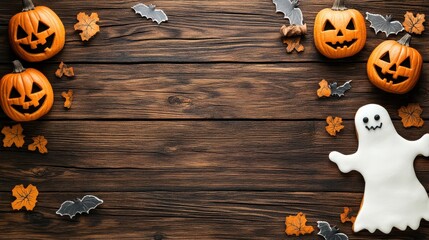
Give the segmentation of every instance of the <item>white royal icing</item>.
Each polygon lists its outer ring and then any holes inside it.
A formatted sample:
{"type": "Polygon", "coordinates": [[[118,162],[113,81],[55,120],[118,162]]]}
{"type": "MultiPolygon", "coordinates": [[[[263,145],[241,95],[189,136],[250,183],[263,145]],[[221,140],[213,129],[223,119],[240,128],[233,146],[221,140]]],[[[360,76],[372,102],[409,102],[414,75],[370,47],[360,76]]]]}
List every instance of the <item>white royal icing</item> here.
{"type": "Polygon", "coordinates": [[[419,227],[421,219],[429,220],[429,200],[427,192],[417,178],[414,169],[413,162],[417,155],[429,156],[429,133],[416,141],[410,141],[401,137],[397,132],[386,109],[379,105],[369,104],[360,108],[355,115],[355,124],[358,137],[358,148],[355,154],[345,155],[335,151],[329,154],[329,159],[337,164],[341,172],[345,173],[355,170],[363,175],[365,182],[364,196],[353,228],[355,232],[366,229],[372,233],[378,229],[384,233],[390,233],[393,227],[404,230],[408,227],[415,230],[419,227]],[[364,119],[368,120],[365,124],[364,119]]]}

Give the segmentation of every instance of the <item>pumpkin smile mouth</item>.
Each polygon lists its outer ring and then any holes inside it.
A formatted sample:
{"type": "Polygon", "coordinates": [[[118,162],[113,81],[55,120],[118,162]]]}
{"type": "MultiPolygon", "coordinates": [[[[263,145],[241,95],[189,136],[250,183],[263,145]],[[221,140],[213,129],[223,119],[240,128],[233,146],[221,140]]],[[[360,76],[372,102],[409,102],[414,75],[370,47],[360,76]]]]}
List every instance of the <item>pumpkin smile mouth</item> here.
{"type": "Polygon", "coordinates": [[[374,131],[379,128],[381,129],[382,127],[382,123],[380,123],[380,125],[374,127],[374,126],[369,127],[367,126],[364,127],[369,131],[374,130],[374,131]]]}
{"type": "Polygon", "coordinates": [[[46,39],[46,43],[44,44],[37,44],[37,47],[34,49],[33,50],[29,44],[24,44],[20,43],[20,46],[27,52],[32,54],[36,54],[43,53],[52,47],[54,40],[55,36],[55,32],[48,37],[46,39]]]}
{"type": "Polygon", "coordinates": [[[339,49],[344,48],[346,48],[344,47],[348,48],[356,42],[358,40],[355,38],[350,41],[346,41],[346,39],[343,43],[337,42],[333,43],[331,42],[327,42],[325,43],[334,49],[341,48],[339,49]]]}
{"type": "Polygon", "coordinates": [[[394,84],[398,84],[403,82],[409,79],[407,78],[409,77],[399,76],[396,78],[394,78],[394,74],[388,73],[389,72],[384,73],[382,72],[382,68],[376,65],[374,65],[374,67],[377,73],[380,78],[381,79],[387,82],[393,83],[394,84]]]}
{"type": "Polygon", "coordinates": [[[29,114],[33,114],[34,113],[42,107],[46,99],[46,95],[44,95],[39,101],[39,105],[37,107],[33,105],[30,105],[28,109],[23,109],[25,108],[21,105],[11,105],[12,108],[18,112],[25,115],[29,114]]]}

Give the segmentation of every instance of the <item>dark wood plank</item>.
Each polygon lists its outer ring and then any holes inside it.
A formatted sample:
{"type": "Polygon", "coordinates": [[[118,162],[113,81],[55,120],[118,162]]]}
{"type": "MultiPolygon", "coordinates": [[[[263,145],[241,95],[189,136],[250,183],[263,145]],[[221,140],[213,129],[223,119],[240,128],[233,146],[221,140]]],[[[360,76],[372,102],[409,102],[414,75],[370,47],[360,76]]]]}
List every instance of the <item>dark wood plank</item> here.
{"type": "MultiPolygon", "coordinates": [[[[0,226],[3,230],[2,237],[8,239],[44,239],[53,237],[72,239],[152,239],[156,240],[163,239],[234,239],[318,239],[316,221],[325,220],[340,227],[342,231],[349,235],[350,239],[424,239],[429,233],[429,222],[423,221],[418,231],[409,230],[402,232],[395,230],[388,236],[379,232],[370,235],[367,231],[352,233],[350,223],[342,224],[339,218],[344,206],[349,206],[357,210],[362,196],[360,193],[324,193],[320,194],[301,192],[290,193],[280,192],[152,192],[145,193],[137,192],[100,192],[96,194],[106,202],[98,208],[91,211],[90,215],[79,216],[72,220],[55,215],[55,211],[64,200],[82,196],[84,192],[68,193],[51,193],[41,192],[38,199],[38,204],[33,212],[13,212],[10,208],[10,203],[6,193],[2,193],[3,197],[0,201],[0,226]],[[315,227],[315,233],[301,237],[288,237],[284,234],[285,226],[284,222],[286,216],[295,214],[303,210],[308,219],[308,225],[315,227]]],[[[43,191],[44,187],[40,184],[39,189],[43,191]]]]}
{"type": "MultiPolygon", "coordinates": [[[[313,64],[309,63],[297,64],[285,63],[281,64],[140,64],[133,65],[89,64],[73,64],[77,76],[73,79],[57,79],[54,75],[57,65],[32,64],[28,65],[42,70],[49,77],[55,92],[55,101],[53,109],[44,119],[188,119],[235,119],[239,118],[254,119],[325,119],[327,115],[338,115],[346,119],[353,119],[356,110],[364,104],[375,103],[383,105],[390,111],[393,118],[398,118],[396,113],[398,108],[410,102],[418,102],[424,108],[423,117],[429,118],[429,71],[424,72],[415,90],[405,95],[387,94],[376,88],[367,80],[365,63],[345,63],[339,68],[332,64],[313,64]],[[341,83],[351,79],[353,88],[342,98],[317,99],[318,82],[323,78],[341,83]],[[64,110],[61,92],[72,88],[76,94],[72,110],[68,111],[64,110]]],[[[0,75],[11,72],[11,65],[0,65],[0,75]]],[[[0,118],[6,119],[2,112],[0,118]]],[[[429,64],[425,64],[423,68],[428,68],[429,64]]]]}
{"type": "MultiPolygon", "coordinates": [[[[305,52],[299,55],[295,54],[286,55],[284,47],[280,40],[279,30],[282,25],[287,23],[281,14],[275,12],[275,7],[271,0],[262,1],[258,0],[236,1],[221,0],[217,1],[201,1],[189,0],[185,1],[157,0],[156,4],[168,14],[170,21],[159,26],[134,14],[131,7],[139,1],[129,0],[95,1],[75,0],[52,1],[45,0],[35,0],[36,5],[47,5],[57,12],[63,21],[67,31],[67,40],[65,50],[51,61],[58,61],[62,60],[76,62],[210,62],[215,61],[264,62],[329,61],[316,52],[313,42],[312,30],[315,16],[322,8],[332,7],[332,0],[310,0],[301,2],[301,7],[308,25],[309,33],[304,42],[305,52]],[[74,31],[73,26],[76,22],[76,16],[79,11],[88,12],[98,12],[100,19],[101,33],[88,43],[81,43],[78,33],[74,31]]],[[[349,1],[347,7],[359,9],[363,14],[367,11],[383,14],[392,14],[393,18],[402,21],[406,10],[428,14],[429,8],[425,0],[412,0],[406,2],[399,0],[363,0],[361,1],[349,1]]],[[[7,38],[7,23],[10,17],[21,10],[21,1],[3,1],[0,7],[0,53],[0,62],[7,62],[15,58],[9,49],[7,38]]],[[[365,61],[369,54],[385,37],[381,32],[376,36],[367,22],[368,30],[368,38],[366,47],[360,54],[345,61],[365,61]]],[[[425,34],[414,39],[412,45],[421,52],[423,56],[427,56],[429,51],[426,45],[429,36],[425,34]]],[[[333,62],[343,62],[343,60],[333,62]]]]}
{"type": "MultiPolygon", "coordinates": [[[[0,191],[7,191],[23,181],[44,186],[45,191],[63,191],[65,187],[70,191],[134,191],[167,190],[171,191],[216,190],[301,191],[317,192],[324,191],[362,192],[364,187],[363,180],[359,173],[341,174],[336,165],[328,160],[329,152],[335,150],[348,154],[355,152],[357,148],[357,142],[352,121],[345,122],[345,130],[336,137],[330,137],[325,131],[325,122],[321,121],[153,121],[146,122],[134,121],[129,122],[91,121],[48,121],[23,124],[28,145],[31,141],[31,137],[42,134],[49,140],[49,153],[45,155],[27,152],[25,144],[24,149],[10,148],[1,148],[0,191]]],[[[429,190],[429,160],[420,156],[416,162],[417,173],[425,187],[429,190]]],[[[399,133],[408,139],[414,140],[429,132],[427,123],[422,129],[404,129],[399,121],[394,121],[399,133]]]]}

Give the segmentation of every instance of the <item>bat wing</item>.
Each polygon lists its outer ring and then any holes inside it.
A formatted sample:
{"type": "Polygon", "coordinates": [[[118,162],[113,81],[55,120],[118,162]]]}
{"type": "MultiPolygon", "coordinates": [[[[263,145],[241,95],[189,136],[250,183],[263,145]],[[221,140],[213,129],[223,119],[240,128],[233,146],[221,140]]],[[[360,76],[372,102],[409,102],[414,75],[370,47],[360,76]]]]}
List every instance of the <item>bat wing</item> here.
{"type": "Polygon", "coordinates": [[[346,91],[351,89],[351,83],[350,85],[351,80],[349,80],[342,85],[338,87],[337,86],[336,82],[330,85],[331,91],[331,95],[337,95],[339,97],[344,96],[344,94],[346,91]]]}
{"type": "Polygon", "coordinates": [[[318,235],[322,236],[323,238],[327,240],[332,240],[328,237],[332,236],[332,229],[329,224],[328,222],[322,221],[317,221],[317,227],[321,230],[318,233],[318,235]]]}
{"type": "Polygon", "coordinates": [[[302,13],[300,9],[295,7],[297,2],[293,3],[289,0],[273,0],[273,2],[276,6],[276,12],[280,12],[284,14],[284,18],[288,19],[291,25],[303,25],[303,17],[302,13]]]}
{"type": "Polygon", "coordinates": [[[78,213],[82,213],[80,212],[81,206],[78,204],[72,201],[66,201],[62,203],[60,207],[56,212],[56,214],[58,214],[62,216],[68,215],[70,218],[71,219],[78,213]]]}
{"type": "Polygon", "coordinates": [[[103,200],[102,200],[97,197],[93,195],[87,195],[82,198],[82,204],[85,211],[85,212],[89,213],[90,210],[95,208],[99,205],[103,203],[103,200]]]}
{"type": "Polygon", "coordinates": [[[329,239],[330,240],[347,240],[349,239],[347,235],[343,233],[336,233],[334,236],[329,239]]]}
{"type": "Polygon", "coordinates": [[[374,14],[367,12],[366,15],[366,19],[371,23],[370,27],[371,27],[375,30],[376,34],[379,32],[384,32],[386,35],[387,38],[390,34],[396,34],[400,32],[404,29],[402,25],[399,21],[395,21],[391,22],[387,20],[386,19],[386,18],[379,14],[374,14]]]}
{"type": "Polygon", "coordinates": [[[140,3],[132,7],[136,14],[140,14],[143,17],[150,19],[159,24],[162,22],[167,21],[168,19],[167,15],[165,14],[163,10],[155,9],[148,6],[142,3],[140,3]]]}
{"type": "Polygon", "coordinates": [[[387,38],[390,34],[397,34],[402,31],[404,30],[404,28],[402,24],[398,21],[391,21],[393,22],[389,22],[387,27],[385,32],[387,38]]]}

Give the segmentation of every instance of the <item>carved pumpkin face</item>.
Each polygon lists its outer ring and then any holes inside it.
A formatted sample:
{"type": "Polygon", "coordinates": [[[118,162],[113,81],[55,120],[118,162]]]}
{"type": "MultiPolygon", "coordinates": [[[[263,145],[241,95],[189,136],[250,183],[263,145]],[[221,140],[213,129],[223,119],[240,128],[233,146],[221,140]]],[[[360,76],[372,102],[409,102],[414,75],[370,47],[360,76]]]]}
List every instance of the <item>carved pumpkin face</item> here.
{"type": "Polygon", "coordinates": [[[315,45],[319,52],[329,58],[335,59],[349,57],[354,55],[360,51],[364,47],[366,40],[366,27],[364,18],[359,11],[352,9],[346,9],[343,5],[342,7],[330,9],[328,8],[324,9],[317,14],[314,26],[314,39],[315,45]]]}
{"type": "Polygon", "coordinates": [[[65,32],[63,24],[60,19],[50,8],[42,6],[35,7],[31,5],[29,11],[25,6],[23,12],[17,14],[12,17],[9,23],[9,39],[12,48],[18,56],[27,61],[32,62],[39,62],[51,58],[63,49],[65,42],[65,32]]]}
{"type": "Polygon", "coordinates": [[[51,85],[46,77],[42,73],[35,69],[30,68],[24,69],[19,61],[14,61],[15,68],[14,73],[5,75],[0,81],[0,100],[1,106],[6,115],[12,119],[19,122],[36,120],[49,112],[53,104],[53,91],[51,85]]]}
{"type": "Polygon", "coordinates": [[[391,40],[384,41],[378,46],[374,50],[370,56],[367,63],[367,72],[369,79],[374,85],[383,90],[392,93],[402,94],[411,90],[416,84],[420,76],[422,65],[422,57],[418,51],[411,47],[407,46],[411,37],[410,35],[406,35],[399,42],[391,40]]]}

